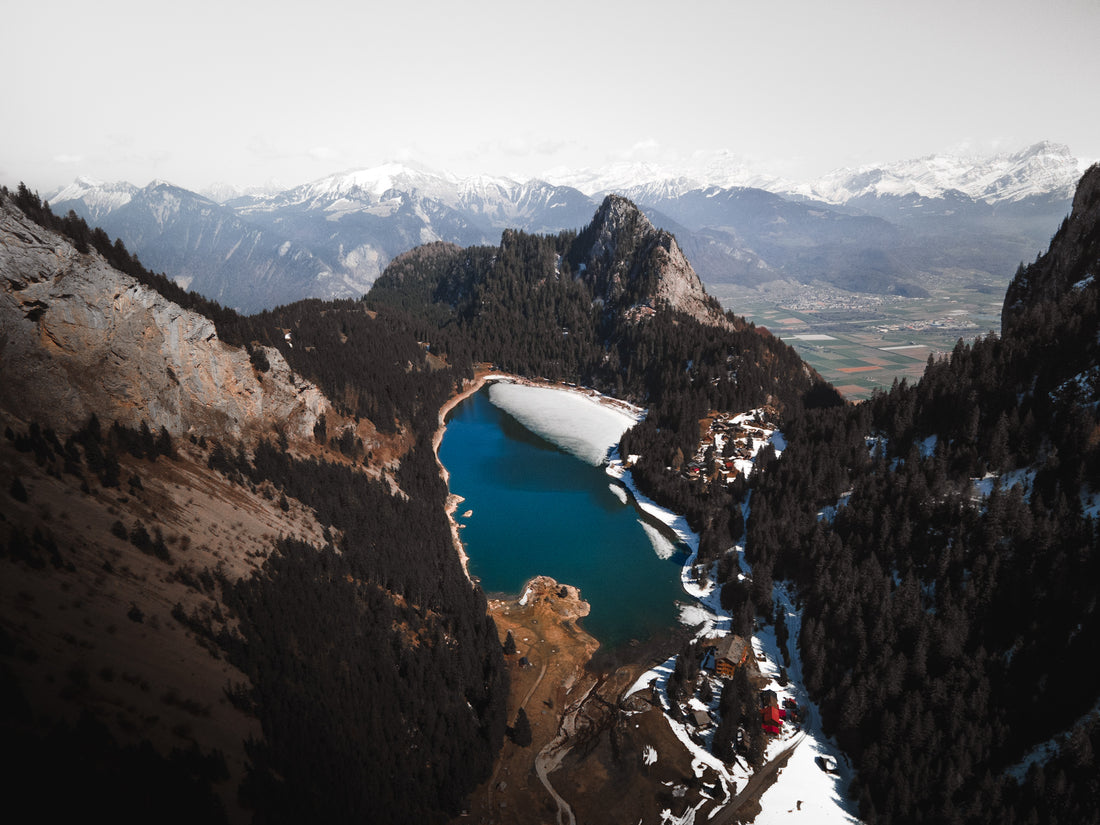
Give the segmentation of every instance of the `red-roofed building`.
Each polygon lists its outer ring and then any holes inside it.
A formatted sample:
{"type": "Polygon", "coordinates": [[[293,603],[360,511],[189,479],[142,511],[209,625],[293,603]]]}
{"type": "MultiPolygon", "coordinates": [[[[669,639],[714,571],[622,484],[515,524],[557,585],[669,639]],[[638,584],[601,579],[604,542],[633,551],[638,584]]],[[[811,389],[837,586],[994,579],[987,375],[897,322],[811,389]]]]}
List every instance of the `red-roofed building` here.
{"type": "Polygon", "coordinates": [[[782,723],[781,711],[776,707],[769,705],[762,708],[763,727],[766,732],[772,735],[778,735],[781,729],[782,723]]]}

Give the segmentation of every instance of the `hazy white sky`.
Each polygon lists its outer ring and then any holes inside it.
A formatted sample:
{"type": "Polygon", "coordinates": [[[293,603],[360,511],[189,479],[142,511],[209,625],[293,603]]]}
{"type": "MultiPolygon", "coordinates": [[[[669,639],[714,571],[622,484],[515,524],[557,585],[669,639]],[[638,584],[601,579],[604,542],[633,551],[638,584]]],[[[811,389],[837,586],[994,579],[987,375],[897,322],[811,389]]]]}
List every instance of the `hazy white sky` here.
{"type": "Polygon", "coordinates": [[[671,164],[696,152],[726,150],[772,173],[804,178],[840,167],[967,149],[982,153],[1017,149],[1044,138],[1067,144],[1078,157],[1100,159],[1100,116],[1094,103],[1100,76],[1100,0],[929,0],[901,3],[884,0],[746,0],[490,2],[211,0],[166,4],[135,0],[20,2],[5,3],[0,183],[24,182],[43,193],[82,174],[143,185],[157,177],[197,190],[219,180],[248,185],[274,180],[289,186],[342,170],[404,159],[455,172],[532,176],[561,165],[588,168],[626,159],[671,164]]]}

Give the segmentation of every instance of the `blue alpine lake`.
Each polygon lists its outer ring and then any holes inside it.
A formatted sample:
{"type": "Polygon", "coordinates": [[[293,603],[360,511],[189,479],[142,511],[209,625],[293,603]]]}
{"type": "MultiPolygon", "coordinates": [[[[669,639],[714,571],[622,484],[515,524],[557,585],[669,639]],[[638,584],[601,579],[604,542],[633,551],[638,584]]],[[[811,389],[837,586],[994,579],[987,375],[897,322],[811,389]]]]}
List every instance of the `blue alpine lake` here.
{"type": "Polygon", "coordinates": [[[686,556],[683,548],[665,560],[658,556],[641,522],[642,514],[611,489],[619,484],[600,467],[585,463],[529,430],[490,401],[485,388],[463,401],[450,414],[438,456],[449,473],[450,492],[463,498],[455,514],[468,555],[470,571],[488,594],[520,595],[525,582],[537,575],[549,575],[561,583],[577,586],[592,609],[581,625],[606,647],[615,647],[635,639],[644,640],[677,624],[677,602],[689,601],[680,584],[680,568],[686,556]]]}

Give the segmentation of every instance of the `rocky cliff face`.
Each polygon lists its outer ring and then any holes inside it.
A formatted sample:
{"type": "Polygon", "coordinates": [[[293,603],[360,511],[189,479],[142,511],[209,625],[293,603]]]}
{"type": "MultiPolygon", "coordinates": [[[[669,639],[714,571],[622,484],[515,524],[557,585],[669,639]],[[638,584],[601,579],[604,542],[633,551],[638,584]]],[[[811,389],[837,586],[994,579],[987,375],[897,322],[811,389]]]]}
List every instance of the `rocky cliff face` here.
{"type": "Polygon", "coordinates": [[[80,426],[93,411],[105,422],[115,419],[134,427],[145,421],[154,429],[163,426],[172,434],[244,435],[271,431],[273,421],[285,422],[288,437],[307,437],[328,403],[319,390],[293,373],[276,349],[265,350],[271,368],[263,375],[254,369],[246,352],[221,342],[211,320],[183,309],[106,264],[96,253],[80,254],[65,239],[34,224],[7,202],[0,204],[0,384],[13,414],[41,419],[63,433],[80,426]]]}
{"type": "Polygon", "coordinates": [[[657,229],[632,202],[620,196],[610,195],[603,201],[592,222],[577,240],[586,247],[583,276],[609,308],[622,312],[629,318],[637,318],[660,308],[685,313],[705,324],[723,325],[727,322],[717,302],[707,296],[700,280],[684,256],[674,237],[666,231],[657,229]]]}
{"type": "Polygon", "coordinates": [[[1072,211],[1052,240],[1048,251],[1038,257],[1034,263],[1018,272],[1007,290],[1002,313],[1002,327],[1006,335],[1013,330],[1021,316],[1029,309],[1044,303],[1054,303],[1075,292],[1093,291],[1100,288],[1095,276],[1100,275],[1100,164],[1091,167],[1080,180],[1073,201],[1072,211]]]}

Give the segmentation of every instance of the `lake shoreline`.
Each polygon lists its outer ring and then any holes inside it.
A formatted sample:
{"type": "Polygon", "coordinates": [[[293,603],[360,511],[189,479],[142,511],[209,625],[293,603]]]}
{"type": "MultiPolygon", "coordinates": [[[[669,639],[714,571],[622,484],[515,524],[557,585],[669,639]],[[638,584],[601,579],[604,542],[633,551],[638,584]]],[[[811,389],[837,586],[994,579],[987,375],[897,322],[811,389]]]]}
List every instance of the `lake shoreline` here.
{"type": "Polygon", "coordinates": [[[439,453],[446,430],[447,416],[463,402],[490,384],[498,382],[570,392],[638,419],[644,415],[644,411],[628,402],[605,395],[593,389],[566,383],[531,379],[483,367],[475,368],[474,378],[464,382],[463,388],[445,401],[439,408],[437,426],[432,439],[433,451],[441,478],[448,489],[445,510],[451,529],[453,544],[467,579],[474,582],[469,570],[469,559],[460,534],[461,526],[455,517],[459,506],[465,498],[450,492],[450,473],[440,459],[439,453]]]}

